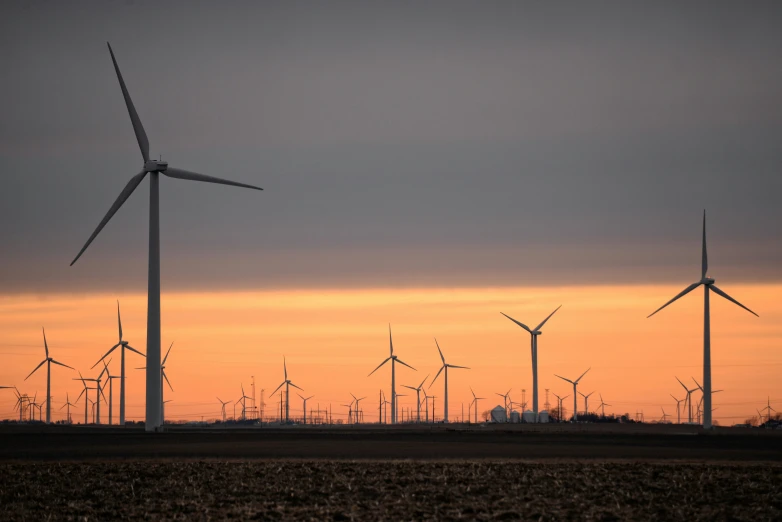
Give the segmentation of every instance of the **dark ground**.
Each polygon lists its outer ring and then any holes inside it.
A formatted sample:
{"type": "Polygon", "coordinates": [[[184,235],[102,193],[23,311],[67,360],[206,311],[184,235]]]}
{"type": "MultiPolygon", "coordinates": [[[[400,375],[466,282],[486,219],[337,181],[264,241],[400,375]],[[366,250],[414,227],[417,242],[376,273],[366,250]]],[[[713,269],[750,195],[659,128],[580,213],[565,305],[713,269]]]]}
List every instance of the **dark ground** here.
{"type": "Polygon", "coordinates": [[[439,427],[433,429],[319,428],[204,430],[173,429],[164,434],[146,434],[137,429],[0,426],[0,520],[229,519],[389,520],[470,519],[731,520],[782,520],[782,439],[777,432],[719,430],[704,436],[695,429],[583,429],[578,427],[522,430],[493,427],[467,430],[439,427]]]}

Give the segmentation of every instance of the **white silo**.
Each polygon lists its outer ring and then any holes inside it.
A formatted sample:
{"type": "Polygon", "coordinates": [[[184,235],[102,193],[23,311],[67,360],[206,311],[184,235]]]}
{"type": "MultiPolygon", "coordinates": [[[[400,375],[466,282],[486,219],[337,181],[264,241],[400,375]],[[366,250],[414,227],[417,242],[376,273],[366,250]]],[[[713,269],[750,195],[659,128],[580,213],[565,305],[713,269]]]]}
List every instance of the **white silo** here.
{"type": "Polygon", "coordinates": [[[491,422],[503,423],[507,422],[507,416],[505,408],[499,405],[491,410],[491,422]]]}
{"type": "Polygon", "coordinates": [[[539,422],[542,423],[546,423],[550,422],[548,410],[544,410],[539,413],[539,422]]]}
{"type": "Polygon", "coordinates": [[[521,414],[517,411],[513,410],[512,412],[511,410],[511,423],[520,423],[521,419],[521,414]]]}
{"type": "Polygon", "coordinates": [[[537,422],[535,413],[531,410],[526,410],[525,412],[524,410],[522,417],[522,421],[525,423],[535,423],[537,422]]]}

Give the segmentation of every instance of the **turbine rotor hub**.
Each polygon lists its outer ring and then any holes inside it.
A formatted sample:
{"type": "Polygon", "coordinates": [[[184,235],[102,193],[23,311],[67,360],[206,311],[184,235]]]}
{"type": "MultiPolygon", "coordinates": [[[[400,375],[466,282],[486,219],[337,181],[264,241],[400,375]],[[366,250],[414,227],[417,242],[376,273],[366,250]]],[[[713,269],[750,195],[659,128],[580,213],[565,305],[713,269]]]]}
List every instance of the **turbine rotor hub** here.
{"type": "Polygon", "coordinates": [[[147,160],[144,165],[144,170],[147,172],[163,172],[167,169],[168,165],[167,161],[157,160],[147,160]]]}
{"type": "Polygon", "coordinates": [[[715,279],[713,278],[708,277],[704,277],[701,282],[701,283],[706,285],[710,285],[715,283],[715,279]]]}

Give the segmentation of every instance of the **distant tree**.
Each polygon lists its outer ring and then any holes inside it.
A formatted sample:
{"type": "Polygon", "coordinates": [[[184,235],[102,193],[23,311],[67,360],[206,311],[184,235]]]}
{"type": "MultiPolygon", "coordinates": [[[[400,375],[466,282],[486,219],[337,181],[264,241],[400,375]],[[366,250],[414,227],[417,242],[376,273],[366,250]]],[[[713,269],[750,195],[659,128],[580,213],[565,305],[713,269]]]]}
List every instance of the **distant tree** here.
{"type": "Polygon", "coordinates": [[[752,417],[745,419],[744,424],[746,424],[750,426],[757,426],[761,423],[760,422],[757,416],[752,416],[752,417]]]}
{"type": "Polygon", "coordinates": [[[481,415],[483,417],[484,421],[488,422],[490,419],[490,410],[486,410],[482,412],[481,415]]]}

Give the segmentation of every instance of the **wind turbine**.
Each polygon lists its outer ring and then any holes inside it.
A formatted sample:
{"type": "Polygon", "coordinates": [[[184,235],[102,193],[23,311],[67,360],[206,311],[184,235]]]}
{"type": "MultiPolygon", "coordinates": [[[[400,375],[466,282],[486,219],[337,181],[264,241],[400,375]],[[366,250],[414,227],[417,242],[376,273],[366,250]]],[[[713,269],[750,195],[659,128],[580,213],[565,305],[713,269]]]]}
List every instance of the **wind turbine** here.
{"type": "Polygon", "coordinates": [[[428,378],[428,374],[425,379],[421,383],[418,387],[414,387],[405,385],[402,386],[417,392],[416,398],[417,406],[417,422],[420,422],[420,393],[422,390],[424,384],[428,378]]]}
{"type": "MultiPolygon", "coordinates": [[[[242,403],[242,420],[246,420],[246,399],[251,399],[251,397],[246,396],[246,395],[243,389],[243,384],[241,384],[241,386],[242,396],[238,399],[234,405],[234,411],[235,409],[235,404],[242,403]]],[[[273,396],[274,394],[275,393],[270,394],[273,396]]]]}
{"type": "Polygon", "coordinates": [[[444,422],[448,423],[448,368],[465,369],[471,369],[467,367],[448,364],[445,360],[436,338],[435,339],[436,345],[443,364],[433,380],[429,387],[433,385],[437,378],[444,369],[445,371],[444,380],[445,378],[444,387],[444,422]]]}
{"type": "Polygon", "coordinates": [[[222,401],[218,396],[217,399],[220,403],[221,404],[222,422],[225,423],[226,421],[226,405],[230,403],[232,401],[222,401]]]}
{"type": "Polygon", "coordinates": [[[482,399],[486,399],[481,397],[477,397],[471,387],[470,388],[471,392],[473,396],[473,402],[475,406],[475,411],[474,416],[476,425],[478,422],[478,400],[482,399]]]}
{"type": "Polygon", "coordinates": [[[159,393],[162,389],[161,376],[158,370],[161,353],[160,338],[160,250],[159,223],[159,174],[172,178],[221,184],[263,190],[258,187],[226,180],[180,169],[169,167],[167,162],[150,159],[149,152],[149,141],[129,94],[110,45],[109,46],[111,57],[140,149],[144,163],[141,171],[130,179],[86,243],[71,263],[73,265],[123,204],[149,173],[150,177],[149,232],[147,347],[147,355],[150,361],[147,365],[146,378],[146,431],[154,431],[162,425],[163,414],[162,410],[163,400],[159,393]]]}
{"type": "Polygon", "coordinates": [[[686,385],[682,381],[675,377],[676,379],[681,385],[684,389],[686,393],[685,403],[688,405],[688,423],[692,423],[692,407],[691,394],[699,389],[701,387],[697,387],[692,389],[688,389],[686,385]]]}
{"type": "Polygon", "coordinates": [[[577,399],[578,395],[577,386],[582,377],[592,368],[590,366],[580,377],[574,381],[570,380],[566,378],[555,374],[558,377],[572,384],[573,385],[574,403],[574,407],[573,420],[576,421],[577,419],[577,399]]]}
{"type": "Polygon", "coordinates": [[[585,415],[587,415],[590,413],[588,409],[588,398],[595,392],[593,391],[586,395],[580,392],[579,393],[583,398],[584,396],[585,404],[585,415]]]}
{"type": "MultiPolygon", "coordinates": [[[[400,397],[408,396],[405,394],[398,394],[395,396],[400,397]]],[[[398,410],[399,405],[398,400],[395,405],[398,410]]],[[[398,419],[398,412],[396,412],[396,416],[398,419]]]]}
{"type": "Polygon", "coordinates": [[[387,414],[388,405],[390,404],[390,401],[386,400],[384,393],[381,388],[381,407],[383,408],[383,412],[382,419],[383,417],[385,423],[387,424],[388,423],[387,414]]]}
{"type": "Polygon", "coordinates": [[[604,403],[603,399],[601,394],[599,394],[600,399],[601,403],[599,406],[600,409],[601,407],[601,414],[603,418],[605,418],[605,414],[604,410],[605,406],[611,406],[610,404],[604,403]]]}
{"type": "Polygon", "coordinates": [[[558,413],[559,421],[562,421],[564,416],[563,412],[563,408],[562,404],[564,399],[568,399],[569,395],[562,397],[556,394],[553,396],[557,397],[559,404],[558,413]]]}
{"type": "Polygon", "coordinates": [[[531,352],[532,360],[533,382],[533,410],[537,419],[538,412],[538,389],[537,366],[537,337],[542,334],[541,329],[550,318],[560,309],[562,305],[560,305],[534,329],[531,329],[524,324],[501,312],[501,314],[531,334],[531,352]]]}
{"type": "Polygon", "coordinates": [[[748,311],[757,317],[757,314],[731,297],[714,285],[715,279],[707,277],[708,261],[706,241],[706,213],[704,209],[703,218],[702,257],[702,271],[700,281],[693,283],[657,310],[647,317],[651,317],[661,310],[703,284],[704,290],[704,349],[703,374],[705,401],[705,406],[703,427],[710,430],[712,426],[712,419],[711,392],[712,388],[711,375],[710,330],[710,313],[709,302],[710,290],[748,311]]]}
{"type": "MultiPolygon", "coordinates": [[[[778,412],[775,409],[770,406],[770,397],[768,397],[767,400],[767,406],[758,411],[766,411],[767,413],[767,422],[770,421],[770,415],[772,411],[776,413],[778,412]]],[[[760,420],[762,424],[762,414],[760,420]]]]}
{"type": "Polygon", "coordinates": [[[66,411],[68,424],[72,424],[72,422],[70,414],[70,407],[73,406],[77,406],[74,404],[70,403],[68,393],[66,393],[66,403],[59,409],[61,410],[67,407],[67,413],[66,411]]]}
{"type": "Polygon", "coordinates": [[[348,422],[346,423],[351,424],[352,422],[352,417],[353,411],[352,407],[353,403],[352,400],[348,405],[344,405],[344,404],[341,406],[348,407],[349,409],[348,422]]]}
{"type": "Polygon", "coordinates": [[[284,376],[285,380],[273,391],[271,395],[272,395],[284,385],[286,386],[285,393],[285,422],[288,423],[289,421],[289,387],[292,386],[297,389],[304,392],[304,390],[292,383],[288,378],[286,361],[284,356],[284,376]]]}
{"type": "Polygon", "coordinates": [[[510,413],[508,409],[508,400],[510,393],[511,389],[513,388],[509,389],[507,393],[503,394],[494,392],[496,393],[495,394],[499,396],[504,398],[504,405],[506,412],[506,419],[509,423],[510,419],[510,413]]]}
{"type": "Polygon", "coordinates": [[[360,423],[360,401],[366,398],[367,397],[358,398],[354,395],[351,393],[356,405],[355,411],[356,421],[357,424],[360,423]]]}
{"type": "Polygon", "coordinates": [[[677,424],[681,424],[680,408],[680,404],[683,400],[687,400],[685,399],[678,399],[674,396],[671,393],[670,396],[676,401],[677,411],[677,424]]]}
{"type": "Polygon", "coordinates": [[[74,368],[57,361],[50,357],[47,342],[45,335],[45,331],[42,327],[46,357],[25,379],[25,381],[36,372],[39,368],[45,364],[47,364],[47,392],[46,405],[47,409],[46,422],[48,425],[51,421],[51,364],[53,363],[73,370],[74,368]]]}
{"type": "Polygon", "coordinates": [[[303,421],[305,425],[307,424],[306,417],[306,402],[310,399],[314,397],[314,395],[309,397],[304,398],[301,394],[297,394],[303,401],[304,418],[303,421]]]}
{"type": "MultiPolygon", "coordinates": [[[[110,372],[107,364],[104,359],[103,361],[109,383],[110,392],[109,397],[109,425],[112,425],[113,415],[113,380],[121,378],[120,376],[114,376],[110,375],[110,372]]],[[[109,363],[112,361],[110,359],[109,363]]]]}
{"type": "Polygon", "coordinates": [[[391,366],[392,370],[391,375],[391,407],[392,411],[391,416],[391,423],[396,424],[396,397],[397,395],[395,391],[395,365],[397,362],[416,371],[413,367],[405,363],[394,354],[392,337],[390,323],[389,325],[389,334],[390,356],[384,360],[381,364],[370,373],[368,377],[389,361],[391,361],[391,366]]]}
{"type": "Polygon", "coordinates": [[[662,413],[663,414],[659,422],[665,423],[667,419],[670,415],[666,414],[664,410],[665,409],[661,407],[662,413]]]}
{"type": "Polygon", "coordinates": [[[89,401],[88,390],[96,388],[90,388],[87,386],[87,382],[97,382],[96,379],[87,378],[83,378],[82,374],[79,372],[80,377],[78,379],[74,378],[73,380],[78,380],[82,381],[84,388],[77,399],[77,403],[82,394],[86,395],[85,396],[85,425],[88,424],[89,419],[88,418],[88,403],[89,401]]]}
{"type": "Polygon", "coordinates": [[[127,341],[123,340],[123,332],[121,322],[119,302],[117,300],[118,329],[119,333],[119,338],[118,343],[113,346],[104,356],[95,363],[92,368],[96,366],[117,348],[120,347],[121,353],[120,390],[120,403],[119,422],[120,426],[125,426],[125,350],[127,349],[140,355],[146,357],[145,355],[131,346],[127,341]]]}

